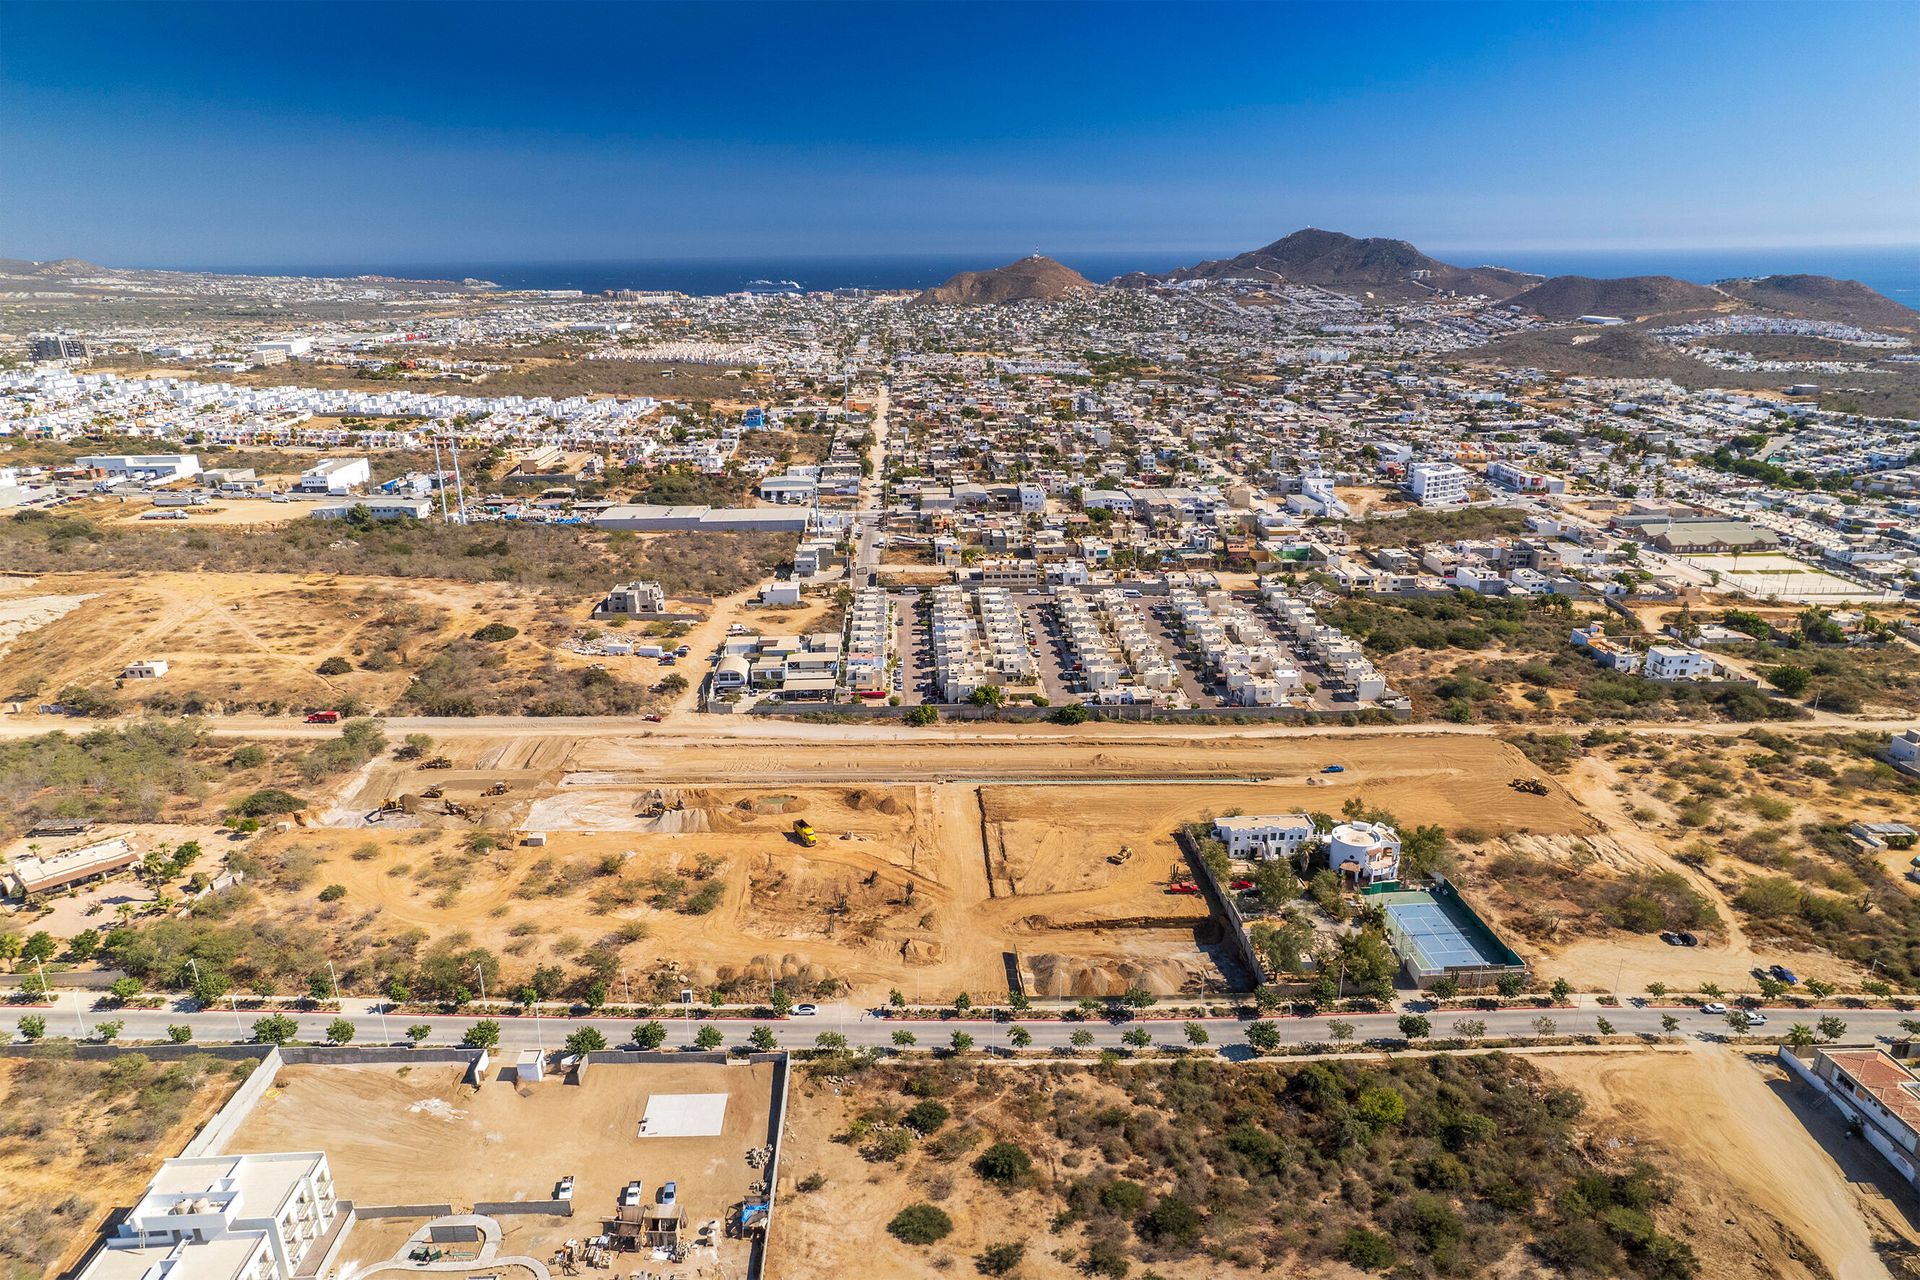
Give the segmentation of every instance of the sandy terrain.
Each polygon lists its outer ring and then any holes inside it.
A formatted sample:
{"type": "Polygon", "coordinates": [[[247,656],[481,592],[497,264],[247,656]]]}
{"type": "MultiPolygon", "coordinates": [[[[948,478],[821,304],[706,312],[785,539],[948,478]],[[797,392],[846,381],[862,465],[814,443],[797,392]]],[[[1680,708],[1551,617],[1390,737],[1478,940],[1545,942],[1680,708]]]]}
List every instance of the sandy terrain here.
{"type": "MultiPolygon", "coordinates": [[[[73,1197],[83,1207],[72,1216],[43,1226],[49,1238],[61,1246],[57,1253],[13,1260],[0,1248],[0,1274],[51,1277],[65,1273],[95,1241],[113,1209],[134,1203],[163,1159],[177,1155],[203,1123],[221,1106],[239,1082],[224,1070],[206,1077],[187,1103],[179,1121],[144,1149],[107,1163],[89,1160],[81,1144],[97,1139],[132,1102],[124,1098],[104,1106],[94,1090],[81,1082],[60,1113],[48,1117],[44,1132],[37,1136],[0,1139],[0,1180],[14,1215],[36,1218],[73,1197]],[[8,1268],[14,1260],[26,1268],[17,1273],[8,1268]]],[[[35,1065],[19,1060],[0,1060],[0,1112],[22,1105],[12,1089],[18,1075],[35,1065]]],[[[77,1069],[92,1076],[102,1070],[94,1064],[80,1064],[77,1069]]],[[[11,1118],[23,1118],[18,1111],[10,1111],[11,1118]]]]}
{"type": "Polygon", "coordinates": [[[42,594],[38,578],[0,578],[0,659],[4,659],[15,642],[24,636],[49,625],[86,603],[93,597],[85,594],[42,594]]]}
{"type": "Polygon", "coordinates": [[[1861,1148],[1844,1140],[1841,1129],[1769,1058],[1702,1044],[1692,1054],[1535,1058],[1536,1064],[1581,1090],[1590,1100],[1585,1124],[1594,1142],[1614,1158],[1629,1158],[1634,1147],[1644,1145],[1675,1178],[1677,1206],[1694,1229],[1692,1245],[1705,1264],[1703,1274],[1719,1278],[1836,1277],[1840,1280],[1879,1280],[1889,1273],[1874,1247],[1886,1242],[1908,1249],[1920,1241],[1911,1189],[1888,1196],[1898,1178],[1861,1148]]]}
{"type": "MultiPolygon", "coordinates": [[[[546,1259],[561,1241],[595,1233],[626,1182],[639,1177],[650,1193],[664,1181],[676,1180],[690,1228],[725,1216],[759,1174],[745,1163],[746,1151],[765,1142],[771,1102],[772,1065],[597,1065],[578,1088],[553,1079],[521,1088],[501,1078],[502,1065],[480,1090],[463,1085],[458,1065],[425,1063],[413,1066],[287,1067],[223,1152],[326,1150],[340,1195],[364,1205],[450,1203],[461,1213],[477,1202],[546,1199],[560,1177],[575,1176],[575,1217],[503,1216],[501,1253],[546,1259]],[[718,1137],[638,1138],[638,1126],[653,1093],[728,1093],[723,1131],[718,1137]]],[[[391,1256],[396,1245],[393,1225],[375,1222],[363,1240],[358,1225],[342,1251],[343,1264],[356,1272],[391,1256]]],[[[730,1242],[719,1256],[736,1267],[745,1265],[745,1244],[730,1242]]],[[[714,1258],[690,1258],[686,1274],[714,1258]]]]}
{"type": "Polygon", "coordinates": [[[383,760],[325,815],[330,826],[274,838],[318,854],[322,881],[346,886],[345,906],[381,931],[462,929],[528,968],[568,954],[625,920],[645,923],[649,937],[622,952],[636,977],[664,956],[695,982],[791,977],[809,985],[839,979],[858,998],[879,1000],[896,987],[916,999],[1004,991],[1016,966],[1034,994],[1114,994],[1137,984],[1167,995],[1228,983],[1200,902],[1164,893],[1178,825],[1226,812],[1335,811],[1355,793],[1412,823],[1475,824],[1488,831],[1587,832],[1591,825],[1561,792],[1524,797],[1504,784],[1527,766],[1507,745],[1477,738],[1438,760],[1394,741],[1218,743],[1195,749],[1009,742],[968,747],[872,744],[812,749],[773,744],[662,748],[646,739],[451,740],[452,769],[429,772],[383,760]],[[513,844],[475,859],[456,850],[467,821],[436,816],[437,803],[412,801],[415,814],[368,828],[362,817],[387,798],[415,797],[430,784],[475,812],[486,831],[540,830],[545,848],[513,844]],[[693,877],[704,854],[722,893],[712,913],[694,916],[646,905],[660,876],[693,877]],[[788,834],[802,815],[821,833],[818,846],[805,851],[788,834]],[[1324,786],[1316,765],[1332,754],[1349,768],[1324,786]],[[820,784],[820,775],[898,779],[859,786],[820,784]],[[1118,781],[1191,771],[1205,776],[1182,782],[1118,781]],[[644,818],[645,798],[657,791],[669,812],[644,818]],[[480,795],[495,780],[509,785],[504,798],[480,795]],[[1134,852],[1123,865],[1106,861],[1124,845],[1134,852]],[[1090,782],[1045,781],[1084,770],[1090,782]]]}
{"type": "Polygon", "coordinates": [[[0,595],[0,645],[5,643],[4,618],[11,601],[42,620],[15,640],[5,666],[11,681],[37,677],[48,691],[70,684],[110,687],[130,661],[153,658],[170,662],[168,675],[148,683],[127,683],[121,697],[193,691],[215,702],[227,697],[240,705],[329,703],[351,693],[380,709],[399,697],[410,681],[409,670],[447,641],[496,620],[519,628],[523,638],[503,654],[531,666],[584,621],[590,601],[555,603],[542,594],[496,584],[311,575],[153,573],[134,578],[103,574],[45,575],[28,596],[0,595]],[[315,668],[332,656],[345,657],[355,668],[340,676],[319,676],[315,668]],[[386,649],[400,659],[386,671],[362,669],[365,658],[386,649]]]}

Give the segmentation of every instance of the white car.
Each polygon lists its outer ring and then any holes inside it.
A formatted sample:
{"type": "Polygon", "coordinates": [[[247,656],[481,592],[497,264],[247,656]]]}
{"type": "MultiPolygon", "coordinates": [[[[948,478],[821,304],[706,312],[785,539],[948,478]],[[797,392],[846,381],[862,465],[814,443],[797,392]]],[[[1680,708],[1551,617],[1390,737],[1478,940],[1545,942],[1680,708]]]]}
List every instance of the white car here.
{"type": "Polygon", "coordinates": [[[573,1197],[575,1178],[567,1175],[556,1184],[554,1195],[554,1199],[558,1201],[570,1201],[573,1197]]]}
{"type": "Polygon", "coordinates": [[[794,1006],[791,1013],[796,1016],[812,1016],[818,1013],[817,1005],[810,1003],[802,1003],[794,1006]]]}
{"type": "Polygon", "coordinates": [[[1743,1010],[1747,1026],[1751,1028],[1765,1025],[1768,1020],[1764,1014],[1756,1010],[1743,1010]]]}
{"type": "Polygon", "coordinates": [[[1708,1014],[1719,1015],[1724,1015],[1727,1011],[1727,1007],[1724,1003],[1718,1002],[1710,1002],[1701,1006],[1701,1011],[1708,1014]]]}

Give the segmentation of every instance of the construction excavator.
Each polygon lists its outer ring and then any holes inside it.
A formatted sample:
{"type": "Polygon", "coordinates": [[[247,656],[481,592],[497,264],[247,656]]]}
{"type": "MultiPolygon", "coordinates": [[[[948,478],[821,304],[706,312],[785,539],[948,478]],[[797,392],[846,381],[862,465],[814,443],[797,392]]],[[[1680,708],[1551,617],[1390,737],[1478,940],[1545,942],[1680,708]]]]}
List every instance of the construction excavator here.
{"type": "Polygon", "coordinates": [[[482,792],[483,797],[495,797],[507,794],[510,788],[503,782],[496,782],[482,792]]]}
{"type": "Polygon", "coordinates": [[[422,763],[419,767],[424,770],[435,770],[450,769],[454,766],[450,758],[443,755],[434,757],[422,763]]]}
{"type": "Polygon", "coordinates": [[[439,785],[434,785],[426,788],[420,794],[423,799],[440,799],[444,794],[444,788],[439,785]]]}
{"type": "Polygon", "coordinates": [[[1513,778],[1509,784],[1512,789],[1528,794],[1545,797],[1548,793],[1548,788],[1544,782],[1537,778],[1513,778]]]}

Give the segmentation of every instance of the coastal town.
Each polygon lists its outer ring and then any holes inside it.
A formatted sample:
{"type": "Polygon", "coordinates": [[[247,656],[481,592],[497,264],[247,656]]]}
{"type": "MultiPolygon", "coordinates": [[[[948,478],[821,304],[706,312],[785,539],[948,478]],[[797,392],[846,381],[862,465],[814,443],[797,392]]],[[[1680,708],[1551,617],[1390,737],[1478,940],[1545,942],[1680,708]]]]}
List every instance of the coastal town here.
{"type": "MultiPolygon", "coordinates": [[[[1070,1225],[1024,1169],[1074,1150],[1071,1111],[950,1128],[943,1096],[985,1101],[1004,1065],[1038,1059],[1093,1073],[1377,1054],[1411,1098],[1418,1053],[1522,1055],[1690,1173],[1681,1200],[1711,1187],[1685,1111],[1626,1110],[1703,1052],[1740,1060],[1696,1101],[1712,1116],[1768,1115],[1739,1148],[1828,1186],[1828,1134],[1851,1124],[1883,1166],[1850,1203],[1891,1239],[1911,1231],[1913,1120],[1869,1104],[1907,1086],[1920,750],[1920,315],[1837,287],[1790,306],[1777,282],[1735,282],[1619,316],[1533,277],[1429,283],[1445,263],[1344,280],[1301,264],[1364,243],[1307,231],[1233,262],[1099,285],[1041,258],[919,290],[533,291],[462,282],[235,277],[15,262],[0,276],[0,684],[7,910],[0,1024],[25,1051],[199,1063],[178,1115],[192,1137],[120,1171],[116,1225],[15,1240],[80,1279],[341,1276],[394,1266],[544,1276],[646,1263],[648,1275],[861,1273],[833,1224],[862,1205],[890,1219],[886,1266],[907,1268],[961,1217],[987,1270],[1051,1234],[1058,1271],[1121,1275],[1129,1252],[1174,1275],[1193,1253],[1150,1223],[1070,1225]],[[979,1142],[978,1181],[930,1203],[922,1180],[979,1142]],[[900,1088],[920,1106],[855,1102],[900,1088]]],[[[1288,1237],[1287,1249],[1368,1267],[1371,1227],[1288,1237]]],[[[1793,1217],[1792,1188],[1746,1179],[1741,1213],[1793,1217]]]]}

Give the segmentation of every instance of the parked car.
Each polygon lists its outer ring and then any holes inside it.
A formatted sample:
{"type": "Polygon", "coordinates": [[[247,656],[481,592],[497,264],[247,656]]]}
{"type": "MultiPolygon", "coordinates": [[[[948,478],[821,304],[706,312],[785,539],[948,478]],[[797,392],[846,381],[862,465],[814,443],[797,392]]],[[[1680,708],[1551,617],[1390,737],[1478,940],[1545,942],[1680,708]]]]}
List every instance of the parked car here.
{"type": "Polygon", "coordinates": [[[810,1003],[801,1003],[792,1007],[792,1014],[798,1016],[810,1016],[817,1015],[818,1011],[817,1005],[810,1003]]]}
{"type": "Polygon", "coordinates": [[[561,1179],[556,1185],[553,1198],[558,1201],[570,1201],[573,1195],[575,1180],[574,1176],[568,1176],[561,1179]]]}
{"type": "Polygon", "coordinates": [[[1798,985],[1799,979],[1795,973],[1783,965],[1775,964],[1770,967],[1769,972],[1773,978],[1789,986],[1798,985]]]}
{"type": "Polygon", "coordinates": [[[1322,767],[1321,772],[1327,774],[1344,772],[1344,766],[1339,764],[1330,764],[1322,767]]]}
{"type": "Polygon", "coordinates": [[[1687,947],[1694,947],[1698,945],[1698,938],[1690,932],[1686,931],[1681,931],[1676,934],[1680,942],[1680,945],[1687,947]]]}
{"type": "Polygon", "coordinates": [[[663,718],[658,713],[648,713],[642,716],[643,721],[651,723],[661,723],[663,718]]]}
{"type": "Polygon", "coordinates": [[[1679,934],[1672,931],[1662,931],[1659,936],[1662,941],[1668,945],[1673,946],[1680,946],[1684,945],[1681,941],[1679,934]]]}

